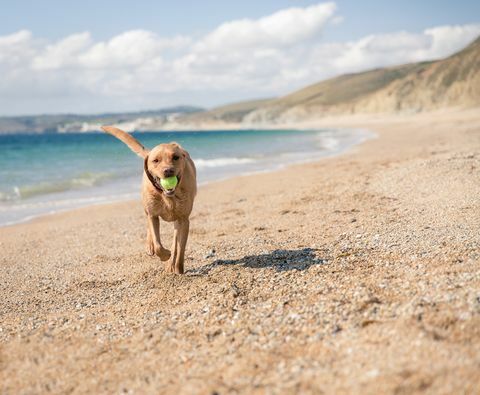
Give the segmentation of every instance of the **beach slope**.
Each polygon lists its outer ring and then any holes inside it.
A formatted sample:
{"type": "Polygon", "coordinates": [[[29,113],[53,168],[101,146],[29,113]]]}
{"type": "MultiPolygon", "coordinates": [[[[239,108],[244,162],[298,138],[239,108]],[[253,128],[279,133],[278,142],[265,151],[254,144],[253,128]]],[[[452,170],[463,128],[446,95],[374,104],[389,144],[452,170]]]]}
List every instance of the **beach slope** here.
{"type": "MultiPolygon", "coordinates": [[[[145,221],[139,201],[91,207],[40,218],[32,222],[0,229],[0,393],[27,393],[279,393],[418,393],[447,394],[480,392],[480,116],[479,109],[407,116],[375,116],[326,120],[305,126],[355,126],[370,129],[379,136],[335,158],[288,168],[278,172],[228,180],[201,188],[194,208],[184,276],[165,274],[159,261],[144,254],[145,221]]],[[[162,226],[163,238],[170,240],[171,225],[162,226]]]]}

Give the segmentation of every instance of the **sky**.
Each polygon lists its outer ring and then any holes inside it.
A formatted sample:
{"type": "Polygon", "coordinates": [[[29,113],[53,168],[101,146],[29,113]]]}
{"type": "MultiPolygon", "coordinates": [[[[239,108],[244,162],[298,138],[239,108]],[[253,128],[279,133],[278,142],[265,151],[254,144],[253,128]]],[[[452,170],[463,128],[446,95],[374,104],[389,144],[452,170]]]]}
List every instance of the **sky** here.
{"type": "Polygon", "coordinates": [[[367,1],[247,0],[240,2],[212,1],[133,1],[115,0],[70,2],[54,0],[2,1],[2,20],[0,30],[0,115],[17,115],[51,113],[90,113],[145,110],[180,105],[193,105],[209,107],[242,100],[279,96],[321,80],[345,73],[445,57],[461,49],[480,34],[480,1],[367,1]]]}

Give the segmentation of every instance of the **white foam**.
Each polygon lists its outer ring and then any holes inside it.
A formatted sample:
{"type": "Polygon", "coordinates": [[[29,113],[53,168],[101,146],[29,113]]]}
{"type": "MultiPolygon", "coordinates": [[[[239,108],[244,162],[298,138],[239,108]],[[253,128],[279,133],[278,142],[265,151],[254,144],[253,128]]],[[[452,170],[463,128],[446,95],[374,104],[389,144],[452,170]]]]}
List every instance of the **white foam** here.
{"type": "Polygon", "coordinates": [[[205,159],[199,158],[195,160],[195,164],[197,168],[210,168],[223,167],[237,165],[246,164],[255,162],[254,158],[225,158],[205,159]]]}

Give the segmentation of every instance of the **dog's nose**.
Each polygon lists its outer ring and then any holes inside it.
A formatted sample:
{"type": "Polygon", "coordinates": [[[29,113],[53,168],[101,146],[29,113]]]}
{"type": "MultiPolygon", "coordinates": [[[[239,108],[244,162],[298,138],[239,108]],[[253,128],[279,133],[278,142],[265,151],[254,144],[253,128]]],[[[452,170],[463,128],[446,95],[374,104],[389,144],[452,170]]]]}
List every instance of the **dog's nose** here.
{"type": "Polygon", "coordinates": [[[167,178],[171,177],[173,176],[175,172],[174,168],[166,168],[165,170],[164,168],[163,174],[164,172],[164,177],[167,178]]]}

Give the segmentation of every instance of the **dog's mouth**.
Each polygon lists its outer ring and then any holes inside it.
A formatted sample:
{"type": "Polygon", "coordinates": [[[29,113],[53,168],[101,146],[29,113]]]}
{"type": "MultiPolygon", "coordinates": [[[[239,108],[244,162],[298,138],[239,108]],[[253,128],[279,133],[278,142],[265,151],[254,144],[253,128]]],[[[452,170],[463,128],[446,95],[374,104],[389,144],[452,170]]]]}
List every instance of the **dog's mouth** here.
{"type": "Polygon", "coordinates": [[[173,197],[175,194],[176,189],[180,183],[181,179],[181,175],[177,175],[177,185],[174,187],[170,189],[167,189],[162,186],[160,177],[154,176],[154,179],[156,183],[158,186],[167,197],[173,197]]]}

